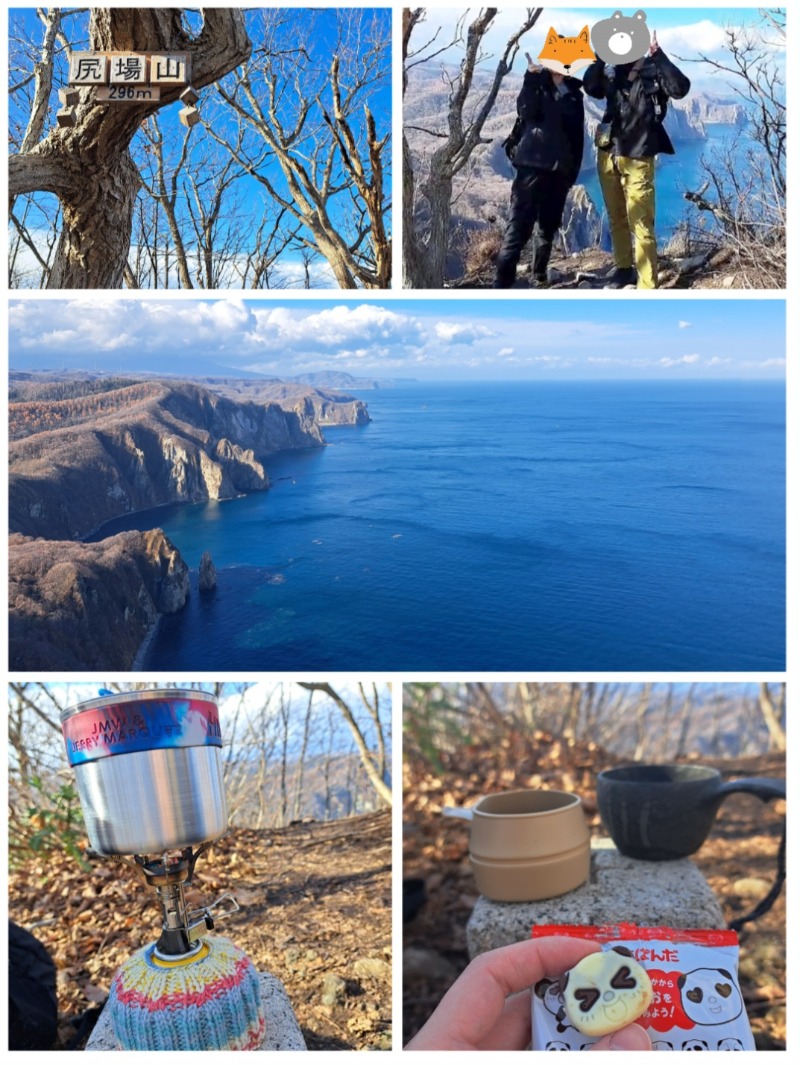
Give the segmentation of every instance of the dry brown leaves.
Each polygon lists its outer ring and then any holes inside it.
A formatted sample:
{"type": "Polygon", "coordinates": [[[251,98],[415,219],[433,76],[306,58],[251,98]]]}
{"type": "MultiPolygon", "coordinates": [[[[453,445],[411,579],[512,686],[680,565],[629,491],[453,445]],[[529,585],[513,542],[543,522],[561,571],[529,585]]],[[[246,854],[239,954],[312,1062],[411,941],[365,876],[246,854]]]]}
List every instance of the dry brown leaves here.
{"type": "MultiPolygon", "coordinates": [[[[231,891],[243,909],[217,927],[247,952],[258,969],[270,971],[284,983],[310,1049],[374,1049],[391,1045],[391,825],[389,811],[335,822],[302,824],[275,831],[236,830],[199,861],[194,885],[187,894],[192,907],[210,903],[219,892],[231,891]],[[321,1004],[322,981],[329,972],[339,974],[347,984],[341,1001],[331,1006],[321,1004]]],[[[159,912],[151,891],[131,872],[112,864],[95,864],[91,873],[83,873],[70,858],[49,856],[9,873],[9,917],[35,934],[49,950],[57,966],[60,1019],[58,1049],[63,1049],[75,1032],[70,1020],[104,999],[118,964],[158,934],[159,912]]]]}

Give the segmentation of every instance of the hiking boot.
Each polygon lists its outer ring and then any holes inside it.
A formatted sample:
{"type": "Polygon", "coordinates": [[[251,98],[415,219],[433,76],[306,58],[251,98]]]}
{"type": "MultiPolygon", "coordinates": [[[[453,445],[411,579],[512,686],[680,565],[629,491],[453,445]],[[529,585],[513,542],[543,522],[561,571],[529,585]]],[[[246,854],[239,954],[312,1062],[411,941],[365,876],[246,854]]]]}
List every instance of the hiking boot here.
{"type": "Polygon", "coordinates": [[[603,287],[611,289],[621,289],[630,286],[636,286],[638,281],[638,275],[635,267],[617,268],[606,282],[603,287]]]}
{"type": "Polygon", "coordinates": [[[533,276],[529,284],[529,288],[540,289],[550,288],[550,283],[547,274],[538,274],[533,276]]]}

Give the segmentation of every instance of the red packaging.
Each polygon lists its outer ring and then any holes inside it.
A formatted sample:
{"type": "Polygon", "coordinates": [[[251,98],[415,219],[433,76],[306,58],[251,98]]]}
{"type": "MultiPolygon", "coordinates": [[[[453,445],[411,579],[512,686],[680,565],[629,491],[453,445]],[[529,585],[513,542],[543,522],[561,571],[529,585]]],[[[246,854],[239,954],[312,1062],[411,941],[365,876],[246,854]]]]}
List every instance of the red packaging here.
{"type": "MultiPolygon", "coordinates": [[[[561,936],[592,940],[603,944],[604,949],[619,946],[627,947],[647,971],[653,985],[653,1002],[637,1022],[649,1031],[654,1050],[745,1050],[755,1050],[755,1045],[738,982],[738,935],[729,930],[680,930],[663,927],[649,928],[621,923],[601,926],[555,925],[533,926],[532,937],[561,936]]],[[[563,1012],[563,1000],[557,981],[539,981],[532,997],[533,1050],[586,1050],[597,1041],[573,1028],[563,1012]]]]}

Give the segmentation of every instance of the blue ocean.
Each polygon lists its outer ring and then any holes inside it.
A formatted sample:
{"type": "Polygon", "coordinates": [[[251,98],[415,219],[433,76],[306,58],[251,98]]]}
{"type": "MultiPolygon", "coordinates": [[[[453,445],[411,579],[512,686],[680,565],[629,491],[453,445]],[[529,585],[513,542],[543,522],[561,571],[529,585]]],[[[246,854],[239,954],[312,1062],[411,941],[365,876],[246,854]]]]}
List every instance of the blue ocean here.
{"type": "Polygon", "coordinates": [[[229,502],[166,507],[105,526],[102,533],[161,525],[195,571],[202,551],[209,550],[218,569],[218,589],[208,598],[195,590],[185,611],[162,620],[143,667],[151,670],[488,671],[782,670],[785,651],[785,392],[782,383],[547,382],[543,383],[422,384],[364,392],[373,421],[368,426],[326,429],[326,449],[277,455],[268,465],[274,488],[229,502]]]}
{"type": "MultiPolygon", "coordinates": [[[[700,220],[704,226],[713,226],[711,214],[698,212],[683,196],[686,190],[698,191],[707,179],[702,164],[704,158],[713,165],[720,153],[727,153],[740,160],[743,167],[747,167],[745,147],[746,143],[736,126],[723,124],[708,124],[706,128],[707,138],[703,140],[676,142],[674,155],[658,155],[657,160],[656,193],[656,234],[663,247],[677,228],[689,218],[696,227],[700,220]]],[[[594,164],[582,170],[578,181],[585,186],[596,208],[603,214],[603,199],[594,164]]],[[[605,246],[611,248],[607,232],[604,236],[605,246]]]]}

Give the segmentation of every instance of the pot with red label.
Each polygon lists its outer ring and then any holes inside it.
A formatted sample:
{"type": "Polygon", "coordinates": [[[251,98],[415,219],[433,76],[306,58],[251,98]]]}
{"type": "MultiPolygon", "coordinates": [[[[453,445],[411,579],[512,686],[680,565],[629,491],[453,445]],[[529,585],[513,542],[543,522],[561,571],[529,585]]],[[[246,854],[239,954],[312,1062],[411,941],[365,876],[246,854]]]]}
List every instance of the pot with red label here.
{"type": "Polygon", "coordinates": [[[169,689],[110,694],[79,704],[62,712],[61,721],[69,762],[74,771],[91,846],[98,854],[143,855],[190,847],[221,837],[227,829],[227,812],[223,782],[221,755],[222,738],[216,697],[201,691],[169,689]]]}

